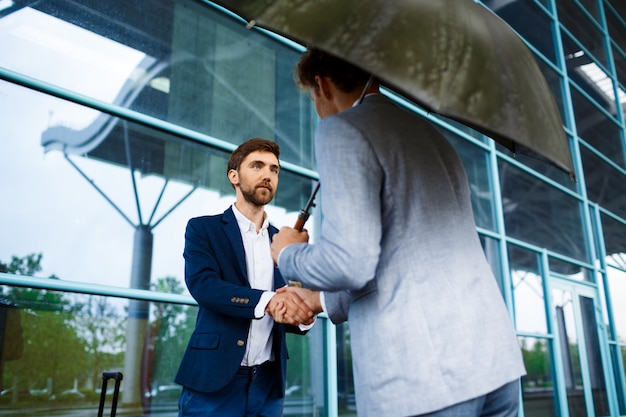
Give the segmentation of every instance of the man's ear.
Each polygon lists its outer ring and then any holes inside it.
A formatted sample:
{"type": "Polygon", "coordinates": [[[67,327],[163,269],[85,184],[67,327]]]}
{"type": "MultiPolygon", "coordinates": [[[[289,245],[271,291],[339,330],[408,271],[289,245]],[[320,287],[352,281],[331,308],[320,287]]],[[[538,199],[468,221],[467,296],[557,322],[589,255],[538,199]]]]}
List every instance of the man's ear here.
{"type": "Polygon", "coordinates": [[[230,169],[228,173],[228,178],[230,182],[233,186],[238,185],[239,183],[238,171],[234,169],[230,169]]]}
{"type": "Polygon", "coordinates": [[[331,90],[330,79],[327,77],[315,76],[315,80],[317,84],[320,94],[324,96],[326,99],[330,99],[332,96],[331,90]]]}

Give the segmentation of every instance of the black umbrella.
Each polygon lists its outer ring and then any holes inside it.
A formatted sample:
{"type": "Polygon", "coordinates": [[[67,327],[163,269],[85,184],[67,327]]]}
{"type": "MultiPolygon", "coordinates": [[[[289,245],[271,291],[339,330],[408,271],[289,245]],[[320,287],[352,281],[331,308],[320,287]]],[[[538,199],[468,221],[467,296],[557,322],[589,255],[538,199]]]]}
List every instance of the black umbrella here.
{"type": "Polygon", "coordinates": [[[534,154],[550,161],[573,176],[573,166],[570,151],[556,103],[532,53],[510,26],[489,10],[471,0],[221,0],[215,2],[250,22],[249,27],[257,25],[302,44],[313,45],[342,58],[377,76],[383,84],[409,98],[428,110],[460,122],[496,140],[514,152],[534,154]]]}

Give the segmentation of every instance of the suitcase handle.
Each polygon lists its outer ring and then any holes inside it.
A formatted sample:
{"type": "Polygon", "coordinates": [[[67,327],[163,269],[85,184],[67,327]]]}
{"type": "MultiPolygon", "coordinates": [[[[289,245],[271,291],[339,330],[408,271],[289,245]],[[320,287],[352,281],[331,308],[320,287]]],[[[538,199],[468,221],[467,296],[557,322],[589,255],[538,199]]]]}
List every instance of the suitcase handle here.
{"type": "Polygon", "coordinates": [[[102,417],[103,415],[104,406],[106,395],[107,382],[110,378],[115,380],[115,385],[112,402],[111,408],[111,412],[110,416],[115,417],[118,399],[120,387],[121,380],[123,379],[123,374],[120,372],[108,372],[104,371],[102,375],[103,380],[101,392],[99,408],[98,413],[98,417],[102,417]]]}

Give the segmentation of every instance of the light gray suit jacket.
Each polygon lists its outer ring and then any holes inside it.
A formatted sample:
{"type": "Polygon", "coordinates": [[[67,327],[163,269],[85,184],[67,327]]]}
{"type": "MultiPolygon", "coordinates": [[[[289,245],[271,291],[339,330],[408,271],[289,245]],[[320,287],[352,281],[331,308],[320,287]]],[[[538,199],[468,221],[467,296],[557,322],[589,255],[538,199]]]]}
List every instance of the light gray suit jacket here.
{"type": "Polygon", "coordinates": [[[525,371],[516,335],[495,279],[485,257],[475,228],[467,179],[459,157],[449,143],[428,122],[398,107],[382,94],[367,96],[362,104],[321,121],[316,134],[316,155],[321,184],[322,231],[319,241],[314,244],[295,244],[284,249],[278,262],[283,277],[300,281],[307,287],[336,293],[326,293],[327,314],[335,324],[349,319],[358,416],[408,416],[437,410],[487,393],[520,377],[525,371]]]}

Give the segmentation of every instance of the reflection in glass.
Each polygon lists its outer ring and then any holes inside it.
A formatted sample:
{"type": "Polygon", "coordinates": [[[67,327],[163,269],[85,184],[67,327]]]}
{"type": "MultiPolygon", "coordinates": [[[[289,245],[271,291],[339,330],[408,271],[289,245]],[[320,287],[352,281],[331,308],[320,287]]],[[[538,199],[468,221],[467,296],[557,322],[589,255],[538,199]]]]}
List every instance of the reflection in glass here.
{"type": "Polygon", "coordinates": [[[524,1],[502,2],[491,0],[482,1],[483,3],[509,24],[519,35],[535,47],[541,53],[554,63],[555,57],[554,45],[551,27],[551,20],[534,2],[524,1]]]}
{"type": "MultiPolygon", "coordinates": [[[[584,8],[588,13],[590,13],[593,18],[597,22],[600,20],[598,12],[598,6],[597,8],[598,3],[594,0],[577,0],[584,8]]],[[[570,4],[571,3],[573,1],[569,0],[570,4]]]]}
{"type": "MultiPolygon", "coordinates": [[[[617,375],[624,374],[626,370],[626,346],[621,346],[610,344],[613,368],[614,374],[617,375]]],[[[617,395],[618,403],[620,415],[626,414],[626,400],[623,396],[617,395]]],[[[624,392],[624,386],[622,378],[615,378],[616,392],[624,392]]]]}
{"type": "Polygon", "coordinates": [[[556,404],[553,375],[554,370],[552,365],[550,347],[550,341],[546,339],[527,337],[520,337],[519,339],[522,350],[523,358],[527,373],[522,379],[522,397],[523,401],[524,415],[529,416],[556,416],[556,404]]]}
{"type": "Polygon", "coordinates": [[[587,363],[590,379],[590,384],[595,412],[595,416],[609,416],[609,411],[605,379],[599,342],[599,338],[595,316],[594,299],[583,296],[579,296],[583,331],[585,340],[587,363]]]}
{"type": "Polygon", "coordinates": [[[495,239],[479,234],[479,238],[485,255],[500,289],[501,293],[504,294],[504,280],[502,276],[501,263],[500,250],[499,241],[495,239]]]}
{"type": "MultiPolygon", "coordinates": [[[[128,300],[114,297],[2,286],[0,290],[0,319],[7,328],[11,329],[11,338],[0,339],[4,361],[0,363],[0,379],[3,383],[0,395],[0,404],[5,414],[38,417],[73,414],[78,409],[88,410],[95,415],[99,398],[103,371],[123,371],[124,375],[121,386],[123,395],[133,388],[138,392],[138,402],[126,402],[121,395],[117,415],[163,416],[176,414],[181,387],[173,381],[188,341],[195,325],[197,307],[193,305],[143,301],[148,315],[141,319],[143,331],[137,335],[139,353],[136,357],[137,375],[128,374],[124,365],[130,346],[126,330],[128,323],[128,300]]],[[[318,322],[306,336],[290,335],[285,415],[308,417],[327,415],[324,385],[326,364],[323,355],[325,319],[318,317],[318,322]]],[[[154,291],[179,294],[183,291],[182,284],[171,277],[162,277],[151,287],[154,291]]],[[[108,389],[107,405],[111,403],[111,393],[108,389]]]]}
{"type": "MultiPolygon", "coordinates": [[[[9,299],[19,307],[24,345],[21,358],[5,363],[3,378],[9,392],[1,397],[2,405],[10,410],[29,410],[30,416],[48,416],[53,409],[55,415],[79,407],[92,409],[98,401],[103,371],[123,371],[127,343],[125,330],[127,321],[126,300],[111,297],[40,290],[2,287],[2,296],[9,299]]],[[[149,304],[150,317],[143,319],[144,332],[138,335],[140,354],[137,358],[137,375],[125,375],[122,387],[129,389],[128,380],[138,381],[139,403],[118,406],[122,409],[149,414],[158,403],[160,409],[176,410],[179,388],[172,382],[195,319],[195,308],[185,305],[145,302],[149,304]]],[[[181,285],[164,277],[158,284],[174,292],[180,292],[181,285]]]]}
{"type": "Polygon", "coordinates": [[[556,327],[562,355],[564,379],[568,402],[570,416],[586,416],[585,401],[585,390],[583,384],[587,384],[592,396],[588,400],[592,401],[595,414],[599,416],[609,415],[605,380],[595,314],[594,299],[580,295],[576,299],[570,291],[558,288],[554,288],[553,293],[553,304],[555,309],[556,327]],[[583,366],[589,375],[588,380],[583,380],[583,366]],[[584,357],[580,353],[584,351],[584,357]]]}
{"type": "Polygon", "coordinates": [[[601,214],[602,231],[604,238],[604,243],[606,255],[606,264],[626,271],[626,224],[615,219],[605,214],[601,214]]]}
{"type": "Polygon", "coordinates": [[[300,53],[269,39],[256,30],[247,30],[243,24],[199,3],[178,1],[155,4],[148,8],[132,6],[117,7],[95,0],[86,0],[78,4],[60,0],[51,0],[28,7],[12,8],[0,20],[0,35],[5,41],[0,44],[0,66],[72,91],[188,128],[236,144],[250,137],[258,136],[277,141],[283,149],[283,159],[310,168],[314,165],[311,138],[316,118],[310,101],[301,94],[293,81],[292,71],[300,53]]]}
{"type": "MultiPolygon", "coordinates": [[[[614,61],[616,69],[617,76],[618,82],[620,86],[620,93],[622,96],[626,96],[626,92],[624,90],[624,86],[626,86],[626,52],[615,44],[614,43],[612,48],[614,61]]],[[[622,44],[621,47],[625,47],[622,44]]],[[[620,99],[621,102],[621,96],[620,99]]]]}
{"type": "Polygon", "coordinates": [[[594,281],[593,276],[593,271],[587,268],[583,267],[558,259],[554,257],[550,256],[548,259],[549,267],[552,272],[557,273],[562,277],[574,280],[592,282],[594,281]]]}
{"type": "MultiPolygon", "coordinates": [[[[581,203],[576,199],[554,188],[499,158],[500,181],[502,192],[502,199],[506,234],[513,237],[536,245],[584,262],[590,261],[586,243],[581,210],[581,203]]],[[[572,273],[575,271],[556,271],[562,273],[572,273]]]]}
{"type": "MultiPolygon", "coordinates": [[[[597,106],[615,118],[618,111],[612,79],[608,76],[608,70],[606,66],[602,67],[594,58],[587,55],[572,38],[563,32],[563,44],[568,72],[571,81],[586,94],[589,99],[597,106]]],[[[577,111],[577,116],[585,116],[586,109],[591,109],[590,104],[584,103],[581,98],[576,97],[575,106],[575,111],[577,111]]],[[[583,125],[589,125],[594,119],[586,116],[580,119],[583,125]]],[[[619,103],[623,104],[626,100],[626,95],[619,95],[619,103]]],[[[579,93],[572,89],[572,92],[579,93]]]]}
{"type": "Polygon", "coordinates": [[[311,417],[328,415],[325,385],[326,377],[326,368],[324,343],[325,341],[324,320],[318,318],[318,322],[305,336],[288,333],[287,338],[289,357],[287,364],[286,390],[285,395],[284,416],[294,416],[311,417]]]}
{"type": "Polygon", "coordinates": [[[461,158],[464,167],[467,174],[470,188],[472,205],[475,222],[477,226],[490,230],[495,231],[495,217],[493,204],[494,200],[492,196],[491,182],[489,177],[490,171],[488,167],[488,156],[487,152],[445,129],[438,129],[453,146],[461,158]]]}
{"type": "Polygon", "coordinates": [[[547,334],[547,326],[545,300],[545,296],[542,277],[540,273],[539,264],[539,256],[537,253],[509,244],[508,249],[509,263],[511,271],[512,286],[515,316],[515,326],[517,331],[531,333],[547,334]]]}
{"type": "Polygon", "coordinates": [[[618,341],[619,343],[626,344],[626,304],[623,300],[623,295],[626,294],[626,271],[617,269],[612,267],[607,267],[607,280],[612,303],[612,316],[614,321],[613,324],[616,334],[611,335],[612,339],[618,341]]]}
{"type": "Polygon", "coordinates": [[[356,405],[353,374],[353,369],[349,326],[347,321],[336,326],[337,354],[337,362],[338,412],[339,417],[356,417],[356,405]]]}
{"type": "MultiPolygon", "coordinates": [[[[559,0],[556,2],[559,19],[562,23],[580,44],[606,68],[608,67],[607,59],[602,34],[596,23],[593,21],[581,10],[576,1],[572,0],[559,0]]],[[[565,57],[576,52],[565,47],[565,57]]],[[[595,17],[597,20],[597,13],[595,17]]]]}
{"type": "Polygon", "coordinates": [[[574,111],[577,122],[578,135],[584,140],[608,158],[620,166],[624,167],[623,145],[619,126],[611,119],[594,105],[574,88],[572,88],[571,92],[574,111]]]}
{"type": "MultiPolygon", "coordinates": [[[[581,145],[580,152],[585,174],[585,183],[588,198],[614,214],[626,219],[626,178],[623,174],[585,147],[581,145]]],[[[619,230],[612,230],[607,227],[604,231],[606,235],[604,240],[608,240],[607,245],[611,247],[610,252],[607,248],[607,254],[618,253],[626,247],[626,242],[623,233],[619,233],[622,228],[617,225],[619,230]]],[[[609,225],[615,224],[609,221],[609,225]]]]}
{"type": "Polygon", "coordinates": [[[556,315],[556,328],[558,333],[561,353],[563,371],[569,411],[570,416],[577,417],[581,417],[586,416],[585,403],[580,359],[579,354],[580,349],[579,342],[574,314],[572,295],[570,292],[559,289],[553,289],[553,303],[556,315]]]}

